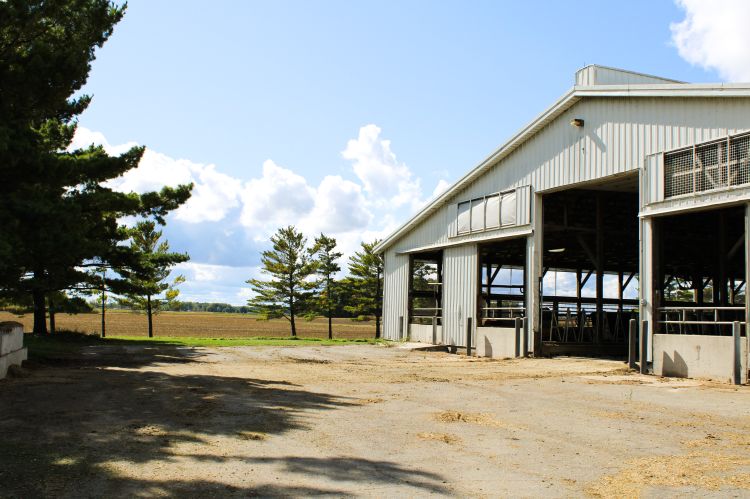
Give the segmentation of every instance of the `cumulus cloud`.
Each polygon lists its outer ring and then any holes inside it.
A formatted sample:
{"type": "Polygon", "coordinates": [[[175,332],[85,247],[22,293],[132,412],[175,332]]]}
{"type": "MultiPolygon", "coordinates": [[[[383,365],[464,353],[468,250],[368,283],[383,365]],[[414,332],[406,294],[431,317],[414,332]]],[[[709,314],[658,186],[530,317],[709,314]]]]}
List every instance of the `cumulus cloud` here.
{"type": "Polygon", "coordinates": [[[262,176],[246,183],[242,193],[243,209],[239,220],[244,226],[252,228],[275,227],[298,223],[301,218],[310,213],[315,204],[315,190],[309,186],[306,179],[290,170],[277,165],[271,160],[266,160],[263,165],[262,176]]]}
{"type": "MultiPolygon", "coordinates": [[[[125,192],[144,192],[187,183],[194,183],[192,198],[169,216],[165,234],[174,250],[190,252],[194,260],[178,265],[174,270],[175,274],[184,274],[188,280],[181,286],[183,299],[189,300],[243,303],[253,294],[244,281],[259,274],[258,260],[270,237],[280,226],[294,225],[311,240],[322,232],[337,239],[344,275],[348,258],[360,249],[362,243],[384,238],[399,226],[408,215],[424,205],[420,181],[404,163],[399,163],[389,141],[381,137],[381,130],[373,124],[360,128],[357,138],[349,141],[341,155],[352,162],[352,179],[337,175],[325,176],[318,185],[311,185],[304,176],[269,159],[263,163],[260,175],[250,179],[241,179],[223,173],[214,164],[199,164],[186,159],[177,159],[147,148],[138,167],[109,182],[112,188],[125,192]]],[[[120,154],[136,144],[111,145],[102,133],[79,127],[70,149],[84,148],[92,144],[102,145],[109,154],[120,154]]],[[[448,182],[440,180],[431,195],[436,196],[448,187],[448,182]]]]}
{"type": "Polygon", "coordinates": [[[354,173],[362,183],[365,191],[371,201],[381,206],[388,205],[398,207],[408,204],[415,206],[421,205],[421,188],[419,179],[415,177],[406,165],[398,162],[396,156],[391,149],[391,142],[380,137],[381,129],[373,123],[360,128],[357,139],[349,140],[345,149],[341,154],[343,158],[352,161],[354,173]]]}
{"type": "Polygon", "coordinates": [[[750,45],[750,31],[747,26],[750,21],[750,3],[746,0],[676,0],[677,5],[685,11],[685,19],[680,22],[671,24],[672,40],[682,58],[692,64],[711,70],[716,70],[721,77],[729,81],[742,82],[750,82],[750,53],[747,49],[750,45]]]}
{"type": "Polygon", "coordinates": [[[363,229],[369,226],[372,215],[367,209],[361,186],[353,182],[346,180],[339,176],[326,176],[315,191],[315,204],[311,212],[301,225],[313,233],[340,233],[363,229]]]}

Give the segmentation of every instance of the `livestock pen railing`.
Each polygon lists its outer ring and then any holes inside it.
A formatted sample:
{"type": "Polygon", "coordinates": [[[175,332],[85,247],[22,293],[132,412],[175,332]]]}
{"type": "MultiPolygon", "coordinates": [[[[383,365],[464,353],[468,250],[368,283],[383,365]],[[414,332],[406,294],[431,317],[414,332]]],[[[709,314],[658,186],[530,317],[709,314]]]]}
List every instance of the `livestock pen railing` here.
{"type": "Polygon", "coordinates": [[[638,319],[639,315],[637,305],[630,300],[626,303],[604,303],[601,313],[597,312],[595,303],[580,303],[575,299],[566,300],[557,298],[553,300],[545,301],[542,308],[542,341],[560,343],[625,343],[628,335],[628,323],[630,319],[638,319]]]}
{"type": "Polygon", "coordinates": [[[411,323],[416,324],[431,325],[435,318],[437,325],[442,325],[442,307],[416,307],[412,309],[411,319],[411,323]]]}
{"type": "Polygon", "coordinates": [[[732,326],[733,322],[740,322],[744,332],[746,321],[745,306],[666,306],[658,308],[659,321],[662,326],[659,332],[665,334],[687,334],[710,335],[728,336],[732,334],[732,326]]]}

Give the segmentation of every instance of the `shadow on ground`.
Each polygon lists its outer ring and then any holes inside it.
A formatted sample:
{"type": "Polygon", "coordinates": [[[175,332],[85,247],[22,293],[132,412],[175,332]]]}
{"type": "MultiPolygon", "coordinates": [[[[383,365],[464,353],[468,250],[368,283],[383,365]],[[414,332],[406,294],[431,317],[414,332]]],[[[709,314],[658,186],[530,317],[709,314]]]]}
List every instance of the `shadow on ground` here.
{"type": "MultiPolygon", "coordinates": [[[[45,497],[127,496],[154,497],[280,495],[343,495],[345,490],[290,485],[294,480],[265,484],[264,476],[252,481],[253,487],[238,487],[220,479],[161,479],[157,473],[138,478],[123,475],[112,463],[129,463],[152,466],[185,460],[185,454],[177,455],[174,448],[187,446],[194,450],[186,457],[196,465],[205,460],[223,465],[239,457],[201,451],[219,437],[243,439],[282,435],[292,430],[308,429],[311,413],[338,409],[357,403],[341,397],[308,391],[299,385],[269,380],[207,375],[171,375],[155,370],[160,363],[200,363],[201,352],[191,348],[159,347],[83,347],[74,355],[68,352],[58,365],[52,357],[31,368],[30,376],[0,381],[0,434],[3,440],[0,455],[0,497],[45,497]]],[[[240,456],[244,463],[274,464],[289,478],[324,477],[330,482],[405,483],[427,492],[444,492],[439,475],[412,470],[393,462],[339,457],[314,458],[293,456],[277,458],[240,456]]]]}

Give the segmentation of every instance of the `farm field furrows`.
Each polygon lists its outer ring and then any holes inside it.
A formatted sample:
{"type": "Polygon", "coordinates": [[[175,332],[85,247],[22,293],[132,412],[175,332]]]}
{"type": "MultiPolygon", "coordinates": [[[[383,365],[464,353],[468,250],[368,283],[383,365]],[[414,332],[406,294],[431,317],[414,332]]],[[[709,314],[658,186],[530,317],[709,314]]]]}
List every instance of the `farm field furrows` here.
{"type": "MultiPolygon", "coordinates": [[[[162,312],[154,316],[154,328],[155,336],[174,337],[222,338],[261,337],[290,337],[289,322],[285,319],[259,320],[253,315],[199,312],[162,312]]],[[[147,336],[147,319],[145,314],[123,311],[111,311],[107,313],[106,328],[107,336],[147,336]]],[[[99,333],[101,329],[101,315],[94,313],[72,315],[68,314],[56,314],[56,329],[91,333],[99,333]]],[[[338,318],[333,321],[334,337],[344,339],[356,339],[375,338],[375,321],[357,322],[347,318],[338,318]]],[[[317,318],[312,321],[297,319],[297,335],[302,338],[327,338],[327,318],[317,318]]],[[[32,314],[19,316],[6,312],[0,312],[0,321],[15,321],[23,323],[25,331],[31,331],[33,322],[32,314]]]]}

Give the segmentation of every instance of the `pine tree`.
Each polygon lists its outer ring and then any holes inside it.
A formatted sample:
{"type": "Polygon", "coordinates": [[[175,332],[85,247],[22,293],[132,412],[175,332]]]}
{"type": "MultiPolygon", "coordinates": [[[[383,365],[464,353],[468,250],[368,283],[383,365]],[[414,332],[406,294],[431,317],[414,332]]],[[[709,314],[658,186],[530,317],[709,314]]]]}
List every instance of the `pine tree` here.
{"type": "Polygon", "coordinates": [[[114,269],[134,260],[120,244],[128,235],[117,219],[127,216],[149,216],[161,222],[168,212],[186,201],[190,195],[191,185],[139,195],[116,192],[106,186],[106,182],[138,166],[144,148],[136,147],[118,157],[110,157],[100,146],[68,152],[76,127],[75,117],[86,109],[91,100],[88,96],[71,98],[86,82],[95,50],[108,39],[114,26],[122,17],[125,9],[105,0],[9,0],[0,3],[0,115],[4,117],[0,122],[0,291],[30,293],[34,303],[34,333],[47,333],[45,295],[51,292],[68,289],[90,289],[93,285],[92,269],[97,261],[114,269]]]}
{"type": "Polygon", "coordinates": [[[249,305],[257,307],[259,311],[267,317],[285,317],[290,323],[292,337],[297,336],[295,318],[308,308],[310,297],[310,291],[316,284],[307,280],[315,271],[316,265],[309,255],[306,238],[292,226],[279,229],[271,239],[272,249],[263,251],[261,261],[263,266],[262,273],[270,278],[268,280],[252,279],[246,281],[257,295],[248,301],[249,305]]]}
{"type": "Polygon", "coordinates": [[[376,338],[380,338],[380,319],[382,307],[382,286],[383,258],[382,254],[376,254],[373,250],[380,241],[376,240],[370,243],[361,242],[362,251],[357,252],[350,257],[349,266],[350,275],[347,279],[347,283],[351,289],[351,304],[345,309],[355,315],[374,315],[376,322],[376,338]]]}
{"type": "Polygon", "coordinates": [[[336,240],[321,233],[315,240],[314,245],[310,252],[316,259],[316,272],[320,279],[318,285],[320,288],[320,292],[316,300],[317,307],[328,319],[328,338],[333,339],[332,321],[333,311],[336,304],[336,295],[338,286],[335,280],[335,275],[342,269],[336,261],[342,257],[342,253],[335,251],[336,245],[336,240]]]}
{"type": "Polygon", "coordinates": [[[170,283],[166,281],[169,276],[174,265],[189,260],[188,254],[170,252],[168,241],[161,240],[162,231],[156,229],[156,225],[152,220],[138,222],[129,232],[131,239],[131,247],[133,254],[137,255],[137,262],[133,267],[119,270],[126,279],[129,289],[123,299],[119,300],[122,305],[135,310],[144,310],[148,318],[148,337],[153,337],[153,314],[174,305],[179,294],[177,286],[185,281],[184,276],[178,276],[170,283]]]}

